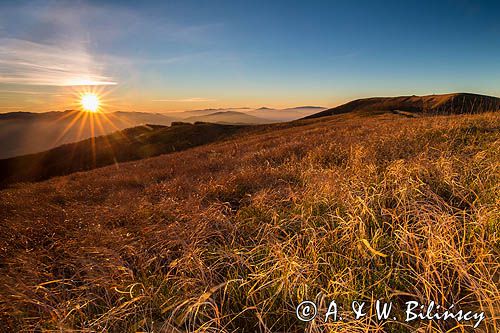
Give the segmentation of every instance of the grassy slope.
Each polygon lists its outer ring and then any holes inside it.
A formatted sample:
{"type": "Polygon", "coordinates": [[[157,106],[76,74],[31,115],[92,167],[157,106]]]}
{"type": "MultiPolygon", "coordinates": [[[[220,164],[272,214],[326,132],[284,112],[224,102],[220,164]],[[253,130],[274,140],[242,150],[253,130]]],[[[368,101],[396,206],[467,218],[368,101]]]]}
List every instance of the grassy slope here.
{"type": "MultiPolygon", "coordinates": [[[[113,166],[0,191],[0,300],[1,319],[7,331],[21,329],[87,329],[110,332],[195,330],[234,331],[303,331],[306,326],[315,332],[323,326],[359,333],[379,327],[370,317],[357,321],[349,319],[343,324],[317,320],[305,325],[295,319],[295,306],[305,298],[349,304],[350,300],[390,299],[400,306],[406,299],[433,300],[470,309],[484,309],[487,319],[482,331],[498,332],[500,300],[499,280],[500,262],[500,114],[406,118],[392,113],[367,118],[353,113],[302,122],[300,126],[242,136],[235,139],[141,161],[121,164],[118,170],[113,166]]],[[[387,331],[415,331],[400,324],[385,322],[378,328],[387,331]]],[[[443,331],[456,323],[430,323],[426,331],[443,331]]],[[[428,322],[412,322],[418,326],[428,322]]]]}

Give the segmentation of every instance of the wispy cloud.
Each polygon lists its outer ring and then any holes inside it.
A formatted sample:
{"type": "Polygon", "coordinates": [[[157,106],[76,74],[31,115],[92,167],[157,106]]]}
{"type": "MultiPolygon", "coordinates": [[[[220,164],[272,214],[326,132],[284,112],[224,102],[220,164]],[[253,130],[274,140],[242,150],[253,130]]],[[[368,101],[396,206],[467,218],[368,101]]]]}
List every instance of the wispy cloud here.
{"type": "Polygon", "coordinates": [[[191,97],[193,98],[175,99],[161,99],[151,100],[154,102],[207,102],[216,101],[216,99],[212,99],[197,97],[191,97]]]}
{"type": "Polygon", "coordinates": [[[157,66],[167,71],[167,65],[181,64],[209,57],[201,48],[211,43],[211,36],[222,31],[223,23],[211,23],[192,25],[180,24],[170,17],[163,15],[147,15],[139,10],[116,4],[97,4],[92,2],[52,1],[47,2],[32,1],[22,3],[0,4],[0,83],[31,85],[64,86],[83,85],[113,85],[118,82],[126,83],[142,77],[143,73],[138,71],[147,66],[157,66]],[[136,50],[149,50],[145,54],[136,50]]]}
{"type": "Polygon", "coordinates": [[[99,65],[93,59],[89,53],[83,50],[65,48],[61,46],[37,43],[25,40],[10,38],[0,38],[0,83],[6,83],[36,85],[61,86],[88,85],[112,85],[117,84],[110,77],[104,76],[99,74],[99,65]]]}
{"type": "Polygon", "coordinates": [[[59,94],[46,92],[35,91],[17,90],[0,90],[0,94],[18,94],[37,95],[53,95],[57,96],[61,94],[59,94]]]}

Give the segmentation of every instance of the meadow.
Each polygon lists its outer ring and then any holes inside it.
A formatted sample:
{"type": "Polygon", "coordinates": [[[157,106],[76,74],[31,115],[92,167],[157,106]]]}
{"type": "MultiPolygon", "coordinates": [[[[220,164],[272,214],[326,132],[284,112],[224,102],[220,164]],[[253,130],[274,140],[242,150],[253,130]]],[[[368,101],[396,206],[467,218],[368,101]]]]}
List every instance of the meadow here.
{"type": "Polygon", "coordinates": [[[484,311],[486,319],[474,332],[498,332],[500,328],[500,113],[465,115],[408,117],[389,112],[355,112],[267,127],[223,141],[138,161],[128,162],[33,183],[20,183],[0,192],[0,320],[3,332],[313,332],[472,332],[472,323],[447,321],[377,321],[373,312],[361,319],[338,322],[315,320],[307,323],[297,320],[294,309],[302,300],[315,300],[323,313],[331,299],[345,305],[354,300],[390,300],[401,307],[406,300],[433,301],[445,306],[455,303],[462,308],[484,311]]]}

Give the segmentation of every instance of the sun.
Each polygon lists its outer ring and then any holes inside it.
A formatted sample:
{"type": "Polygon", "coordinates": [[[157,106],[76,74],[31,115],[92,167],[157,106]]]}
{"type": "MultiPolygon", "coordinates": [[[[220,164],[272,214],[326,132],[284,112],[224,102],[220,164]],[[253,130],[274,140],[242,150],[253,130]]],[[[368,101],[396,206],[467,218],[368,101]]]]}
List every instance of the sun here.
{"type": "Polygon", "coordinates": [[[99,98],[96,94],[90,93],[86,93],[81,96],[80,103],[83,109],[84,110],[90,112],[97,112],[99,109],[100,103],[99,98]]]}

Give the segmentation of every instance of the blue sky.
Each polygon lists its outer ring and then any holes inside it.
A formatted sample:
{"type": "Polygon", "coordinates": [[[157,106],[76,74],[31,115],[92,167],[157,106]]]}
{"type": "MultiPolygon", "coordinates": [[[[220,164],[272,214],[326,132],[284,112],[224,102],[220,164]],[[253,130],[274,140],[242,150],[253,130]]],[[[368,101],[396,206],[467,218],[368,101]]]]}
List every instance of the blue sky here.
{"type": "Polygon", "coordinates": [[[464,91],[500,96],[500,5],[498,1],[167,1],[156,2],[52,1],[16,2],[3,1],[0,5],[0,112],[19,110],[42,111],[68,108],[75,90],[82,84],[92,84],[107,95],[109,109],[148,111],[169,111],[213,107],[258,106],[285,107],[303,105],[333,106],[359,97],[442,93],[464,91]]]}

